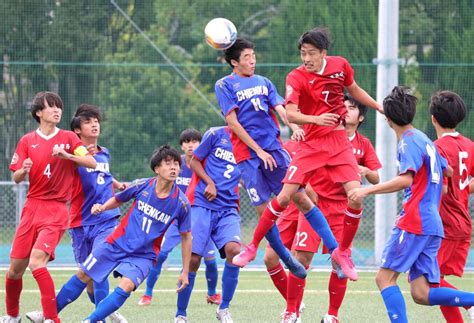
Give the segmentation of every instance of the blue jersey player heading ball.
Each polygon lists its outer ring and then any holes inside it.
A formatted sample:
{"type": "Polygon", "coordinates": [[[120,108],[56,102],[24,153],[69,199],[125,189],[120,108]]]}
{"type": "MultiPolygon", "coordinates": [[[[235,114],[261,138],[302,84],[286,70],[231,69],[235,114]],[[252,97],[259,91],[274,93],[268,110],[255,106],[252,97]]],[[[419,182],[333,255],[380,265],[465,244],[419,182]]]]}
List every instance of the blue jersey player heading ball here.
{"type": "Polygon", "coordinates": [[[164,234],[173,221],[177,221],[182,240],[182,259],[183,267],[178,279],[178,285],[177,292],[181,292],[189,284],[188,276],[192,242],[191,231],[190,205],[185,195],[179,190],[175,181],[179,173],[181,161],[179,153],[168,145],[164,145],[154,152],[151,158],[150,165],[156,176],[152,178],[134,181],[127,189],[113,197],[103,204],[95,204],[92,208],[92,213],[98,216],[107,210],[115,208],[128,201],[134,199],[132,206],[115,231],[105,239],[105,243],[95,248],[81,265],[79,271],[65,284],[57,295],[58,309],[61,309],[78,298],[89,281],[101,282],[113,271],[115,276],[123,277],[118,287],[97,306],[96,310],[87,317],[86,321],[94,322],[103,320],[119,308],[147,276],[159,251],[164,234]]]}
{"type": "Polygon", "coordinates": [[[398,149],[399,175],[389,181],[365,188],[358,188],[349,192],[349,198],[355,199],[374,194],[392,193],[404,189],[403,207],[391,236],[385,246],[382,256],[381,267],[376,276],[376,283],[380,290],[390,320],[397,323],[408,322],[404,299],[397,282],[399,274],[408,271],[412,297],[416,303],[424,305],[469,306],[474,305],[474,294],[445,287],[433,288],[429,284],[440,284],[440,272],[437,260],[437,254],[444,234],[439,209],[442,191],[443,173],[449,176],[452,171],[445,159],[441,157],[432,141],[423,133],[411,125],[416,111],[416,98],[409,93],[408,88],[398,86],[384,99],[383,106],[388,124],[395,132],[399,140],[398,149]]]}

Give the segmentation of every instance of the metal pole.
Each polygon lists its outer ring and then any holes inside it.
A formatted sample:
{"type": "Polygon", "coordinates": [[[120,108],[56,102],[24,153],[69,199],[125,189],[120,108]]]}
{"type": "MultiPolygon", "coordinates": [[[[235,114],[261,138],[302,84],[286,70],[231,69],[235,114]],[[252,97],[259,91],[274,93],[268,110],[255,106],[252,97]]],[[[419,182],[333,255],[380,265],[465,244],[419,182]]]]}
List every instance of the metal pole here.
{"type": "MultiPolygon", "coordinates": [[[[379,5],[378,28],[378,57],[376,61],[377,66],[377,101],[382,102],[384,98],[398,83],[398,45],[399,23],[399,0],[380,0],[379,5]]],[[[386,181],[397,175],[396,155],[397,147],[397,140],[395,134],[389,127],[383,115],[377,113],[376,126],[376,152],[381,161],[383,167],[380,173],[381,181],[386,181]]],[[[377,265],[381,259],[382,251],[390,230],[393,226],[397,212],[397,193],[392,194],[376,195],[375,200],[375,260],[377,265]]]]}

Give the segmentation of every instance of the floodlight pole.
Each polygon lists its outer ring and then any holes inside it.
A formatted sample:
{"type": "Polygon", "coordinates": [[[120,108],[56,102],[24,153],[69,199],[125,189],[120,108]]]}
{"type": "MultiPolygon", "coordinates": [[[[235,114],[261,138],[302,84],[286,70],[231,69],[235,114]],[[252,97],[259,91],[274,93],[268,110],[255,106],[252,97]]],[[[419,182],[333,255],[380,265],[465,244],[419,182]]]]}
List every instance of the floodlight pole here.
{"type": "MultiPolygon", "coordinates": [[[[398,63],[399,7],[399,0],[379,0],[378,29],[378,56],[375,62],[377,65],[377,101],[381,103],[386,95],[389,94],[393,87],[398,85],[398,63]]],[[[375,200],[375,261],[377,265],[380,264],[383,248],[393,226],[397,212],[397,193],[376,195],[375,200]]],[[[390,179],[397,175],[397,165],[396,161],[397,141],[395,134],[388,126],[384,116],[377,112],[376,125],[376,152],[383,166],[380,172],[380,177],[382,182],[390,179]]]]}

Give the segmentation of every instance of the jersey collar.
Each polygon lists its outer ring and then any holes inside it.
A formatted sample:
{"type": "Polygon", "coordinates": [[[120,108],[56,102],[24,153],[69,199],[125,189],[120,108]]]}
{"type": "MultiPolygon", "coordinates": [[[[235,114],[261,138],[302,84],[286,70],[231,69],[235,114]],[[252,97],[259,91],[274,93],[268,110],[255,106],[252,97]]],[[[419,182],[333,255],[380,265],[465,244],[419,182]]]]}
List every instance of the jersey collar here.
{"type": "Polygon", "coordinates": [[[37,134],[42,138],[46,140],[48,140],[54,137],[60,130],[59,128],[55,127],[55,128],[54,132],[49,135],[44,135],[39,129],[39,127],[36,131],[37,134]]]}
{"type": "Polygon", "coordinates": [[[455,137],[459,136],[459,132],[453,132],[449,133],[446,133],[442,134],[441,138],[442,137],[448,136],[455,137]]]}

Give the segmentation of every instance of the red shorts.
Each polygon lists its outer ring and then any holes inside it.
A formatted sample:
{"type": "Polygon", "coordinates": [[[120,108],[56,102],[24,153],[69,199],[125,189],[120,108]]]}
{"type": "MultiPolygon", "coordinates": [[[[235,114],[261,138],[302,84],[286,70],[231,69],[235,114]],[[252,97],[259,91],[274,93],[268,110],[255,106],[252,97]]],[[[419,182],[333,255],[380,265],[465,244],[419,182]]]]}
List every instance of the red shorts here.
{"type": "MultiPolygon", "coordinates": [[[[337,242],[340,243],[343,237],[344,217],[344,213],[347,208],[347,200],[340,201],[336,200],[322,199],[318,199],[318,206],[323,213],[334,235],[337,242]]],[[[314,230],[303,214],[300,214],[297,231],[292,248],[296,250],[316,253],[319,247],[321,240],[319,236],[314,230]]],[[[323,244],[322,251],[323,254],[328,254],[329,250],[323,244]]]]}
{"type": "Polygon", "coordinates": [[[50,261],[54,260],[54,251],[62,236],[67,227],[68,221],[68,211],[66,203],[54,201],[33,199],[29,198],[26,201],[22,211],[20,222],[14,237],[10,254],[10,258],[24,259],[30,257],[31,249],[39,249],[50,255],[50,261]]]}
{"type": "MultiPolygon", "coordinates": [[[[278,230],[280,234],[281,240],[283,244],[286,248],[291,249],[295,236],[297,229],[298,223],[298,219],[294,219],[278,218],[276,224],[278,228],[278,230]]],[[[267,244],[267,248],[271,248],[269,244],[267,244]]]]}
{"type": "Polygon", "coordinates": [[[454,275],[460,277],[462,277],[467,259],[471,243],[470,239],[464,240],[451,240],[443,239],[440,248],[438,252],[437,258],[440,270],[441,275],[454,275]]]}
{"type": "Polygon", "coordinates": [[[361,180],[357,162],[353,152],[352,146],[346,134],[345,130],[333,131],[326,135],[310,142],[302,142],[299,147],[289,166],[285,177],[282,183],[306,185],[317,169],[325,167],[330,178],[335,183],[342,183],[361,180]]]}

